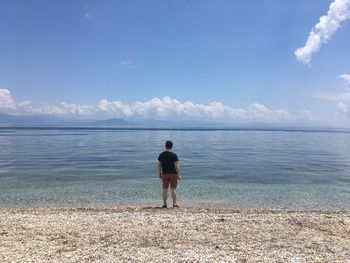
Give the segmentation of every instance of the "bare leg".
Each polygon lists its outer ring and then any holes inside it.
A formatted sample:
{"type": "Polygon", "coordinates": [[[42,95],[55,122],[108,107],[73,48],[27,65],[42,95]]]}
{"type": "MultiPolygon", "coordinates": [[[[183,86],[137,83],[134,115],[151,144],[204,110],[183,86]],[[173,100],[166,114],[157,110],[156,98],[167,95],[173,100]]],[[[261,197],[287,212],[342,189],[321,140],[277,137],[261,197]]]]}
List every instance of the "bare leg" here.
{"type": "Polygon", "coordinates": [[[167,203],[168,189],[167,188],[163,188],[163,204],[166,205],[167,203]]]}
{"type": "Polygon", "coordinates": [[[173,205],[177,204],[176,203],[176,188],[172,188],[172,193],[173,205]]]}

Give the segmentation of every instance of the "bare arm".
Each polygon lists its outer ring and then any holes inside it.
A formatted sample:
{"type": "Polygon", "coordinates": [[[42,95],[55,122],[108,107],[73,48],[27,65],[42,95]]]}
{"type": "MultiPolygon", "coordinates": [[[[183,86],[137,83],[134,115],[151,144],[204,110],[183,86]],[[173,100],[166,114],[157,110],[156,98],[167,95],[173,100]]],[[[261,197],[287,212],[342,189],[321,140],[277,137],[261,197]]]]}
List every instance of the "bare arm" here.
{"type": "Polygon", "coordinates": [[[174,165],[175,163],[176,174],[177,172],[178,179],[181,180],[180,171],[179,162],[175,162],[174,165]]]}
{"type": "Polygon", "coordinates": [[[162,162],[158,161],[157,168],[160,179],[162,176],[161,177],[162,172],[161,170],[162,166],[161,168],[161,163],[162,162]]]}

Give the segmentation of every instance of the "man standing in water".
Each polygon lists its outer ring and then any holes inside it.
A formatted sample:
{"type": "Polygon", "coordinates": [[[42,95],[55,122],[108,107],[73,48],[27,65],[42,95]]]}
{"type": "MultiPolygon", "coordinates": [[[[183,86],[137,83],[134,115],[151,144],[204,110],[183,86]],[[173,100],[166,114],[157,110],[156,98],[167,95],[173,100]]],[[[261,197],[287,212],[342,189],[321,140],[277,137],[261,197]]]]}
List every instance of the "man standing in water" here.
{"type": "Polygon", "coordinates": [[[158,158],[158,168],[159,176],[163,183],[163,204],[162,208],[167,208],[167,202],[169,183],[172,191],[173,207],[176,208],[180,208],[176,203],[176,196],[177,180],[181,180],[179,164],[177,155],[171,151],[174,143],[170,141],[166,141],[165,146],[165,151],[160,154],[158,158]]]}

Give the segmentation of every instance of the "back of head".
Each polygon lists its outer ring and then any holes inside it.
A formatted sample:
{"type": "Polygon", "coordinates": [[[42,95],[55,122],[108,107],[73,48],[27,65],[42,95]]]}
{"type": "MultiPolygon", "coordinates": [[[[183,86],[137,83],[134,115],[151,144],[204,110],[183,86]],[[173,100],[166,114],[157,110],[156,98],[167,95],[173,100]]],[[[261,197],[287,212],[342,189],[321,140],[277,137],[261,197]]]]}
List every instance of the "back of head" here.
{"type": "Polygon", "coordinates": [[[173,145],[173,142],[171,141],[166,141],[165,145],[166,149],[172,149],[173,145]]]}

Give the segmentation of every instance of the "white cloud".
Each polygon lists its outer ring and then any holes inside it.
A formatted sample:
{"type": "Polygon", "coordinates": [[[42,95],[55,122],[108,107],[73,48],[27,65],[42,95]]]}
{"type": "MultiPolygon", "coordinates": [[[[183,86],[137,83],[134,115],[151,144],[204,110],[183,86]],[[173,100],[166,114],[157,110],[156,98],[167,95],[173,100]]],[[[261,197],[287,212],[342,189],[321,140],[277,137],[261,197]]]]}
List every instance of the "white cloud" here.
{"type": "Polygon", "coordinates": [[[249,106],[247,111],[248,117],[248,118],[259,119],[269,119],[273,120],[282,119],[287,119],[290,117],[288,113],[284,110],[280,109],[276,110],[271,110],[269,109],[265,106],[261,104],[257,103],[254,103],[249,106]]]}
{"type": "Polygon", "coordinates": [[[299,61],[303,62],[305,64],[309,64],[311,61],[312,54],[317,52],[320,48],[321,44],[321,40],[320,36],[315,33],[316,32],[311,32],[306,43],[304,47],[300,48],[295,51],[295,55],[299,61]]]}
{"type": "Polygon", "coordinates": [[[269,122],[280,121],[292,121],[296,119],[286,111],[282,109],[271,109],[260,103],[253,103],[247,107],[243,108],[236,108],[222,104],[222,102],[214,101],[207,104],[200,104],[189,101],[182,102],[168,96],[161,98],[153,98],[147,101],[137,101],[131,104],[126,104],[121,101],[109,101],[106,99],[101,99],[97,105],[81,105],[74,103],[68,103],[62,102],[56,105],[52,105],[45,102],[41,102],[37,104],[27,100],[16,103],[12,98],[9,90],[0,90],[0,104],[2,109],[11,109],[11,112],[19,114],[50,114],[62,116],[73,116],[82,117],[84,116],[93,118],[97,116],[126,118],[133,117],[137,118],[160,119],[188,119],[231,121],[252,121],[256,120],[269,122]]]}
{"type": "Polygon", "coordinates": [[[50,105],[46,102],[42,102],[38,105],[34,105],[30,100],[26,100],[17,104],[18,111],[21,112],[38,114],[42,114],[65,115],[89,115],[94,114],[95,110],[93,106],[85,105],[80,105],[72,103],[73,104],[62,102],[58,105],[50,105]]]}
{"type": "Polygon", "coordinates": [[[90,115],[95,112],[94,111],[94,107],[93,106],[85,105],[81,105],[73,103],[69,104],[70,103],[61,102],[59,105],[55,106],[48,105],[47,103],[41,103],[41,105],[38,109],[43,113],[49,114],[68,115],[90,115]]]}
{"type": "Polygon", "coordinates": [[[313,119],[312,114],[310,110],[302,109],[304,110],[299,110],[298,113],[299,114],[298,118],[299,120],[308,121],[313,119]]]}
{"type": "Polygon", "coordinates": [[[0,109],[16,109],[16,104],[15,102],[12,98],[10,91],[6,89],[0,89],[0,109]]]}
{"type": "Polygon", "coordinates": [[[350,84],[350,75],[346,74],[343,74],[338,77],[344,80],[349,84],[350,84]]]}
{"type": "Polygon", "coordinates": [[[19,102],[17,105],[20,107],[26,107],[30,105],[31,103],[31,101],[29,100],[24,100],[26,101],[19,102]]]}
{"type": "Polygon", "coordinates": [[[144,102],[138,101],[133,104],[124,104],[120,101],[110,102],[105,99],[100,101],[98,106],[98,110],[110,113],[122,117],[135,117],[158,118],[176,117],[177,118],[191,119],[195,118],[204,119],[229,120],[257,119],[264,120],[287,120],[292,117],[284,110],[272,110],[261,104],[255,103],[251,104],[247,109],[229,107],[218,101],[214,101],[206,105],[204,104],[196,104],[190,101],[182,102],[167,96],[162,99],[156,98],[144,102]]]}
{"type": "Polygon", "coordinates": [[[305,46],[300,48],[295,51],[295,55],[298,60],[306,64],[311,63],[312,55],[318,51],[323,43],[327,43],[331,38],[334,33],[341,27],[342,22],[350,18],[350,0],[336,0],[332,2],[326,15],[319,18],[319,21],[310,32],[307,40],[305,46]]]}
{"type": "Polygon", "coordinates": [[[69,104],[70,103],[61,102],[60,106],[64,109],[65,113],[65,114],[84,115],[91,115],[93,112],[94,114],[94,107],[89,105],[81,105],[73,103],[69,104]]]}

